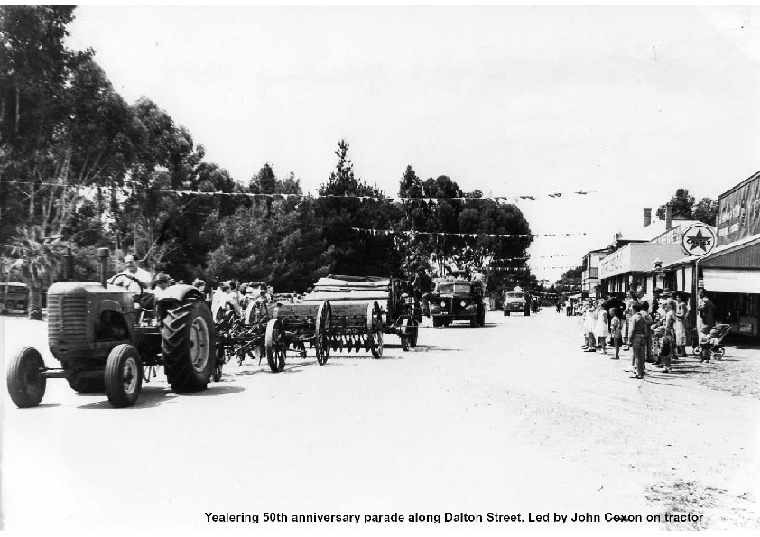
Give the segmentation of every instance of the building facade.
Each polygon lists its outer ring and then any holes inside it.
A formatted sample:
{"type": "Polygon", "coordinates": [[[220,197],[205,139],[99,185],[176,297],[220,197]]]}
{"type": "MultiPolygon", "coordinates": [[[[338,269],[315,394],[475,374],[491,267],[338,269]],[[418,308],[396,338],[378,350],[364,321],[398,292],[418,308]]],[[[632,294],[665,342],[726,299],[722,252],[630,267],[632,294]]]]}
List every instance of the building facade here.
{"type": "Polygon", "coordinates": [[[718,197],[717,234],[717,247],[697,263],[701,285],[716,305],[716,320],[730,324],[734,333],[760,341],[760,171],[718,197]]]}

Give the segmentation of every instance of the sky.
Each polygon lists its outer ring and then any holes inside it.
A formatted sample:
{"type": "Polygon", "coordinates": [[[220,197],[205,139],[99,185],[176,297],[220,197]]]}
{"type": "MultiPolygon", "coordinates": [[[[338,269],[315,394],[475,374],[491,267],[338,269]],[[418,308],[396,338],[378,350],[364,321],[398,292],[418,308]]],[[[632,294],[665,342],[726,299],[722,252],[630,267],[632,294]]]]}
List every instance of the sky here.
{"type": "Polygon", "coordinates": [[[466,191],[478,189],[491,196],[532,195],[539,199],[519,203],[535,234],[577,233],[567,238],[537,237],[529,251],[535,275],[553,281],[580,261],[585,252],[611,244],[615,232],[642,226],[644,208],[665,204],[678,188],[687,188],[697,199],[717,196],[758,170],[758,68],[760,64],[759,8],[629,7],[449,7],[79,6],[68,46],[79,49],[91,47],[115,88],[130,103],[146,95],[191,131],[195,142],[206,147],[206,159],[226,168],[237,181],[246,182],[268,161],[279,177],[293,172],[307,191],[315,192],[335,167],[338,140],[346,139],[357,176],[394,197],[406,166],[411,164],[421,179],[448,175],[466,191]]]}

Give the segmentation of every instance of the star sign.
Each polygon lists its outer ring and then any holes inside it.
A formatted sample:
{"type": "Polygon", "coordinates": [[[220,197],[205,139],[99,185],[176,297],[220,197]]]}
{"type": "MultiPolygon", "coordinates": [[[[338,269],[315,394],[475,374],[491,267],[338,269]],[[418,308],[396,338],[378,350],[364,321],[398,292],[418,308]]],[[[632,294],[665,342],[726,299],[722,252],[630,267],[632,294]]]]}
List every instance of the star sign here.
{"type": "Polygon", "coordinates": [[[712,239],[710,236],[706,236],[702,234],[702,230],[699,229],[696,235],[688,237],[686,241],[690,246],[689,250],[692,251],[698,248],[702,248],[703,252],[707,252],[709,246],[712,239]]]}

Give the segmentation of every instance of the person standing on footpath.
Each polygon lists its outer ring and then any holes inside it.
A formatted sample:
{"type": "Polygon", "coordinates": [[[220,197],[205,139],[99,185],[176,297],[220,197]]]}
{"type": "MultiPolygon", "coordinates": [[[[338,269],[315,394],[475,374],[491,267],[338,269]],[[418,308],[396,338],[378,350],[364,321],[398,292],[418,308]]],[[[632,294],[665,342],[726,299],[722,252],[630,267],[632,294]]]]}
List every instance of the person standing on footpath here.
{"type": "Polygon", "coordinates": [[[615,355],[610,359],[619,359],[619,354],[621,334],[621,327],[622,321],[618,315],[618,311],[615,307],[610,310],[610,315],[611,319],[610,324],[610,333],[613,340],[613,344],[615,349],[615,355]]]}
{"type": "Polygon", "coordinates": [[[686,335],[688,332],[688,320],[689,308],[684,296],[682,293],[678,293],[675,313],[676,317],[675,325],[674,326],[676,351],[679,357],[685,357],[686,335]]]}
{"type": "Polygon", "coordinates": [[[714,318],[714,311],[715,307],[713,303],[709,298],[704,288],[699,290],[698,321],[698,327],[700,332],[702,332],[701,328],[705,326],[712,329],[715,323],[714,318]]]}
{"type": "Polygon", "coordinates": [[[653,348],[652,343],[653,334],[652,327],[654,321],[649,311],[649,303],[643,300],[640,304],[640,308],[639,312],[646,325],[646,331],[645,333],[647,342],[646,345],[645,357],[646,361],[650,363],[654,361],[652,355],[653,348]]]}
{"type": "Polygon", "coordinates": [[[634,290],[630,290],[625,301],[626,310],[625,308],[625,318],[624,351],[628,351],[629,329],[631,319],[634,314],[633,305],[638,303],[638,299],[634,290]]]}
{"type": "Polygon", "coordinates": [[[596,340],[594,332],[596,321],[596,311],[593,305],[593,301],[589,300],[586,306],[582,324],[584,335],[586,339],[586,344],[584,350],[588,352],[596,352],[596,340]]]}
{"type": "Polygon", "coordinates": [[[644,378],[645,371],[644,363],[646,356],[646,350],[648,347],[648,339],[647,334],[649,329],[646,321],[644,317],[641,313],[642,309],[642,305],[636,302],[633,306],[634,315],[631,318],[631,325],[629,329],[629,345],[633,350],[633,365],[635,369],[635,378],[640,379],[644,378]]]}
{"type": "Polygon", "coordinates": [[[664,329],[664,333],[662,345],[658,359],[657,365],[662,365],[663,369],[663,373],[669,373],[671,369],[672,365],[671,361],[674,343],[674,333],[675,315],[673,309],[673,304],[669,301],[665,301],[662,305],[665,312],[663,323],[664,329]]]}
{"type": "Polygon", "coordinates": [[[594,330],[594,334],[597,340],[597,347],[601,346],[602,353],[606,355],[607,353],[606,347],[607,339],[609,335],[608,318],[607,312],[604,308],[604,303],[600,300],[597,306],[596,315],[597,317],[594,330]]]}

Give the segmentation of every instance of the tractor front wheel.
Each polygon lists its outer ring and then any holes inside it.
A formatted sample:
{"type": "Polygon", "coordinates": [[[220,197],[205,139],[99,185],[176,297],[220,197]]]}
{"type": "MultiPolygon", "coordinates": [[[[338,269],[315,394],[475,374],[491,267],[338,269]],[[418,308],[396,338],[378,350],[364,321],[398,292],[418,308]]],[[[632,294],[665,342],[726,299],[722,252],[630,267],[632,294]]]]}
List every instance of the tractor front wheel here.
{"type": "Polygon", "coordinates": [[[24,347],[9,362],[7,368],[7,388],[12,401],[20,408],[29,408],[39,405],[44,395],[46,387],[46,378],[40,374],[45,365],[40,353],[34,347],[24,347]]]}
{"type": "Polygon", "coordinates": [[[109,354],[107,360],[105,374],[105,389],[108,400],[115,408],[122,408],[134,405],[141,392],[143,377],[143,370],[140,355],[134,346],[127,344],[122,344],[113,348],[109,354]]]}

